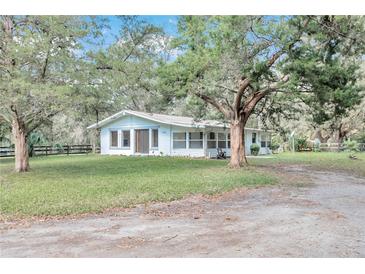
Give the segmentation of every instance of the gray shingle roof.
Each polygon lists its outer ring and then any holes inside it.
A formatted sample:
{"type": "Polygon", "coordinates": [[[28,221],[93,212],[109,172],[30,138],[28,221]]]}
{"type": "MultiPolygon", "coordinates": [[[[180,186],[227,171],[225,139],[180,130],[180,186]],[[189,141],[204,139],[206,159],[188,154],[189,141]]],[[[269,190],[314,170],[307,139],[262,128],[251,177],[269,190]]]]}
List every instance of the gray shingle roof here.
{"type": "Polygon", "coordinates": [[[219,121],[213,120],[197,120],[191,117],[181,116],[170,115],[162,114],[150,113],[135,111],[128,111],[129,113],[148,119],[153,119],[158,121],[162,123],[178,125],[180,125],[188,127],[204,127],[208,126],[227,127],[227,124],[219,121]]]}

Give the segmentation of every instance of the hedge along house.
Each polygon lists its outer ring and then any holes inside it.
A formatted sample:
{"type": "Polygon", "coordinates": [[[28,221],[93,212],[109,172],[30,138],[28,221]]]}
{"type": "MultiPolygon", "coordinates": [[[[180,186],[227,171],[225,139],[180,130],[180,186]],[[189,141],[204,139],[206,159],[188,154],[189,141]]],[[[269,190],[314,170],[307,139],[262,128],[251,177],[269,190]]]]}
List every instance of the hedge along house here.
{"type": "MultiPolygon", "coordinates": [[[[230,157],[230,135],[229,125],[213,120],[206,120],[196,121],[190,117],[177,116],[149,113],[128,110],[124,110],[88,127],[88,129],[100,128],[101,154],[120,155],[141,155],[207,157],[215,157],[217,153],[217,148],[221,148],[230,157]]],[[[250,153],[250,148],[251,144],[256,143],[260,146],[259,154],[268,154],[272,152],[269,149],[271,137],[269,132],[259,129],[249,128],[245,128],[245,148],[248,156],[250,153]]]]}

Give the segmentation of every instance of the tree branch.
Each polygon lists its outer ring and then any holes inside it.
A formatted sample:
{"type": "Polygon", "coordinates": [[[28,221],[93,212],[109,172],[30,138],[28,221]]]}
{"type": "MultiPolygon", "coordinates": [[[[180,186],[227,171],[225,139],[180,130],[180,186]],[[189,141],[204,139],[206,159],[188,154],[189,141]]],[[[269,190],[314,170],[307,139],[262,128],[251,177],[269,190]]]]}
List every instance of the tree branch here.
{"type": "Polygon", "coordinates": [[[249,79],[245,78],[242,78],[239,83],[239,89],[235,97],[233,105],[233,109],[234,109],[236,113],[234,114],[238,116],[239,112],[239,109],[241,104],[241,100],[244,93],[246,89],[250,84],[250,83],[249,79]]]}
{"type": "Polygon", "coordinates": [[[216,87],[222,88],[227,90],[233,93],[237,94],[238,91],[232,88],[230,88],[220,84],[217,84],[216,87]]]}
{"type": "Polygon", "coordinates": [[[229,111],[224,108],[223,105],[220,104],[212,98],[206,95],[196,92],[194,92],[194,94],[206,102],[212,105],[213,106],[222,113],[223,113],[226,118],[228,118],[230,117],[229,113],[230,115],[229,111]]]}
{"type": "Polygon", "coordinates": [[[51,118],[61,112],[60,110],[53,112],[49,114],[45,117],[40,119],[38,122],[39,123],[34,124],[32,127],[28,128],[27,132],[27,136],[34,130],[46,122],[46,120],[50,119],[51,118]]]}
{"type": "Polygon", "coordinates": [[[240,110],[240,114],[245,114],[245,116],[246,116],[252,112],[258,102],[262,99],[269,93],[273,91],[275,91],[283,84],[289,80],[289,77],[290,76],[286,75],[281,78],[281,80],[273,84],[272,84],[265,88],[255,92],[250,96],[244,105],[240,110]]]}
{"type": "MultiPolygon", "coordinates": [[[[285,50],[287,49],[283,48],[274,53],[268,61],[267,63],[267,67],[269,68],[287,51],[285,50]]],[[[288,45],[288,49],[286,50],[289,50],[294,46],[296,42],[300,41],[300,39],[303,33],[303,29],[305,29],[308,24],[310,20],[310,17],[304,22],[302,30],[298,33],[296,34],[296,38],[288,45]]]]}
{"type": "Polygon", "coordinates": [[[43,68],[42,67],[41,79],[44,80],[46,75],[48,63],[49,62],[49,58],[50,50],[48,49],[45,60],[43,68]]]}

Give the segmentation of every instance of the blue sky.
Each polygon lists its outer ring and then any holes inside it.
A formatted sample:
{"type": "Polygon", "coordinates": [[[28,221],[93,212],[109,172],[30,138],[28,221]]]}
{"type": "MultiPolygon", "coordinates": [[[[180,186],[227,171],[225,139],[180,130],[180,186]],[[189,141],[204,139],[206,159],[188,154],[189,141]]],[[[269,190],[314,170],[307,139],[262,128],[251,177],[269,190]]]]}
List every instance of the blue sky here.
{"type": "MultiPolygon", "coordinates": [[[[173,36],[177,34],[177,26],[178,16],[173,16],[170,15],[166,16],[139,16],[141,19],[146,21],[157,26],[162,27],[167,34],[173,36]]],[[[120,22],[117,16],[107,16],[108,21],[109,19],[109,24],[111,29],[105,32],[103,36],[107,45],[112,43],[113,41],[114,43],[114,37],[119,34],[118,33],[120,28],[120,22]]]]}

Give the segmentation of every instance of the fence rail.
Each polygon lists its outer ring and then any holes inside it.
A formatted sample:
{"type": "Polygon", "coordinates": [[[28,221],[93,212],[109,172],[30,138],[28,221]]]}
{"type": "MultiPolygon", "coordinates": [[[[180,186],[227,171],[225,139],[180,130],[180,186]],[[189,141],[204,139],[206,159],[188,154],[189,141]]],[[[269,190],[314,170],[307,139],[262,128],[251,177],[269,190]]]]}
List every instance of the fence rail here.
{"type": "MultiPolygon", "coordinates": [[[[345,144],[333,143],[321,143],[320,145],[319,143],[319,148],[321,151],[334,152],[339,151],[343,151],[347,149],[346,145],[345,144]]],[[[313,151],[316,149],[316,145],[312,143],[312,144],[306,146],[308,147],[304,148],[300,148],[299,151],[313,151]]],[[[365,143],[359,143],[358,146],[359,151],[365,151],[365,143]]]]}
{"type": "MultiPolygon", "coordinates": [[[[55,155],[64,154],[68,155],[73,154],[87,154],[92,152],[92,145],[63,145],[61,146],[34,146],[31,152],[29,153],[33,156],[42,156],[55,155]]],[[[0,147],[0,157],[13,157],[16,150],[12,147],[0,147]]],[[[100,153],[100,148],[97,148],[96,151],[100,153]]]]}

